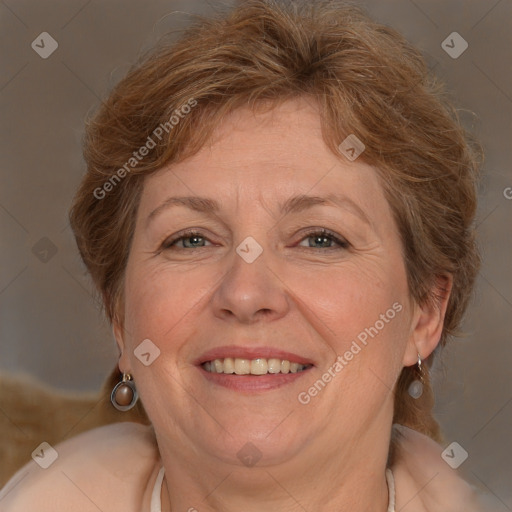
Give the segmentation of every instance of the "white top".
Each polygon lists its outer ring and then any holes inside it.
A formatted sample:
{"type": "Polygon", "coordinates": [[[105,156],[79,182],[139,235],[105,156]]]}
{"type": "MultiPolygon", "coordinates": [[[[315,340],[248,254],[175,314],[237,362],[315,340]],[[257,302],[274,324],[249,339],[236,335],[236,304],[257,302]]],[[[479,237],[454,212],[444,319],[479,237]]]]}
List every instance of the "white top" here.
{"type": "Polygon", "coordinates": [[[387,512],[395,512],[395,487],[394,476],[390,468],[386,469],[386,478],[388,487],[389,501],[387,512]]]}
{"type": "MultiPolygon", "coordinates": [[[[150,512],[162,512],[161,507],[161,492],[163,480],[165,473],[165,468],[163,467],[159,470],[152,493],[151,497],[150,512]]],[[[388,507],[387,512],[395,512],[395,492],[394,477],[392,471],[388,468],[386,471],[386,479],[388,487],[389,499],[389,503],[388,507]]]]}
{"type": "Polygon", "coordinates": [[[150,508],[150,512],[161,512],[161,494],[162,484],[165,472],[165,468],[163,467],[159,470],[152,493],[151,498],[150,508]]]}

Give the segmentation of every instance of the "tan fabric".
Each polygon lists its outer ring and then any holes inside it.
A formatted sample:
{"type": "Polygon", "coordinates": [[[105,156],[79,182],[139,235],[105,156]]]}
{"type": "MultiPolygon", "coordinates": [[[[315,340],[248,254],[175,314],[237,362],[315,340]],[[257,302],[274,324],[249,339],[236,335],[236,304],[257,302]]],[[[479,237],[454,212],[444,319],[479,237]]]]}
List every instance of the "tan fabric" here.
{"type": "Polygon", "coordinates": [[[43,441],[53,445],[80,433],[102,425],[123,421],[149,423],[141,407],[123,413],[115,409],[109,402],[110,391],[119,374],[116,370],[107,380],[102,390],[97,393],[65,393],[42,384],[27,376],[0,375],[0,489],[9,478],[31,458],[32,451],[43,441]]]}

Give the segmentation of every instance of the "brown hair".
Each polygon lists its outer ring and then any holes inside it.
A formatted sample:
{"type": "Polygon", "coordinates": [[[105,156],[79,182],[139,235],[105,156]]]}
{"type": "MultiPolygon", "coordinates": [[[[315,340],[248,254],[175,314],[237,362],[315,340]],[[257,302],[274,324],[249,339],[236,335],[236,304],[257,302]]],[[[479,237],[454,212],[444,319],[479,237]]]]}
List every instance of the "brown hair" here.
{"type": "MultiPolygon", "coordinates": [[[[113,90],[87,126],[84,147],[87,172],[76,195],[70,215],[71,225],[82,257],[102,298],[109,320],[122,320],[123,279],[144,178],[164,165],[185,159],[199,150],[225,116],[239,107],[270,105],[301,95],[319,104],[324,141],[333,152],[341,156],[337,146],[351,133],[364,142],[366,149],[359,158],[377,167],[401,235],[410,294],[419,303],[437,300],[434,291],[436,278],[449,273],[454,277],[440,345],[444,345],[448,336],[456,332],[468,302],[479,263],[473,227],[476,204],[475,186],[480,156],[460,126],[455,109],[446,101],[444,91],[430,74],[420,53],[395,31],[371,20],[358,8],[338,0],[308,1],[247,0],[224,15],[202,19],[191,26],[177,43],[161,42],[139,62],[113,90]],[[144,158],[135,159],[134,152],[152,140],[151,149],[144,158]],[[168,127],[162,137],[155,136],[156,127],[168,127]],[[173,114],[181,117],[176,125],[169,122],[173,114]],[[195,105],[182,115],[185,105],[195,105]]],[[[439,440],[439,428],[432,416],[433,394],[426,374],[425,392],[417,401],[408,394],[409,385],[417,377],[415,367],[405,367],[396,387],[394,420],[439,440]]]]}

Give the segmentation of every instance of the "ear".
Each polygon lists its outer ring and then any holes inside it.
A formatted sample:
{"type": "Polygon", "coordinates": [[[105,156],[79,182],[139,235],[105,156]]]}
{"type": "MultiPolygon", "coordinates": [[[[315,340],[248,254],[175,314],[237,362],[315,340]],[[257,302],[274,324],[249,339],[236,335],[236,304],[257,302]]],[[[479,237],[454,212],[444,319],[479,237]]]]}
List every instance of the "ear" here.
{"type": "Polygon", "coordinates": [[[453,279],[450,274],[437,277],[433,294],[433,298],[422,305],[416,304],[411,327],[411,331],[404,356],[403,363],[404,366],[411,366],[417,363],[419,353],[422,359],[426,359],[433,351],[437,346],[440,340],[443,328],[446,311],[450,294],[452,289],[453,279]]]}

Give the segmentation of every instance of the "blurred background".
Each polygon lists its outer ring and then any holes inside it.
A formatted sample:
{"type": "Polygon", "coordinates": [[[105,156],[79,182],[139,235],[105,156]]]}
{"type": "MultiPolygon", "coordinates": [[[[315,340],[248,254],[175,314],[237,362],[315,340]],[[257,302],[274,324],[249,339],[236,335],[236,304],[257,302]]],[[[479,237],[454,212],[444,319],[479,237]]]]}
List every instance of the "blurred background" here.
{"type": "MultiPolygon", "coordinates": [[[[102,317],[89,280],[80,261],[67,219],[69,203],[85,169],[81,153],[84,119],[128,69],[132,62],[169,30],[178,34],[192,19],[192,13],[209,14],[230,4],[226,1],[102,0],[0,0],[0,242],[0,373],[25,374],[57,388],[73,392],[98,390],[116,363],[117,353],[111,330],[102,317]]],[[[369,0],[360,2],[374,18],[397,29],[422,50],[430,67],[445,81],[466,126],[481,140],[486,153],[478,216],[479,239],[484,261],[474,300],[463,326],[467,336],[450,344],[433,372],[437,399],[436,412],[448,444],[455,440],[470,454],[462,469],[498,498],[504,510],[512,510],[512,444],[509,440],[512,421],[511,350],[510,335],[512,312],[511,224],[512,204],[512,64],[512,0],[369,0]]]]}

